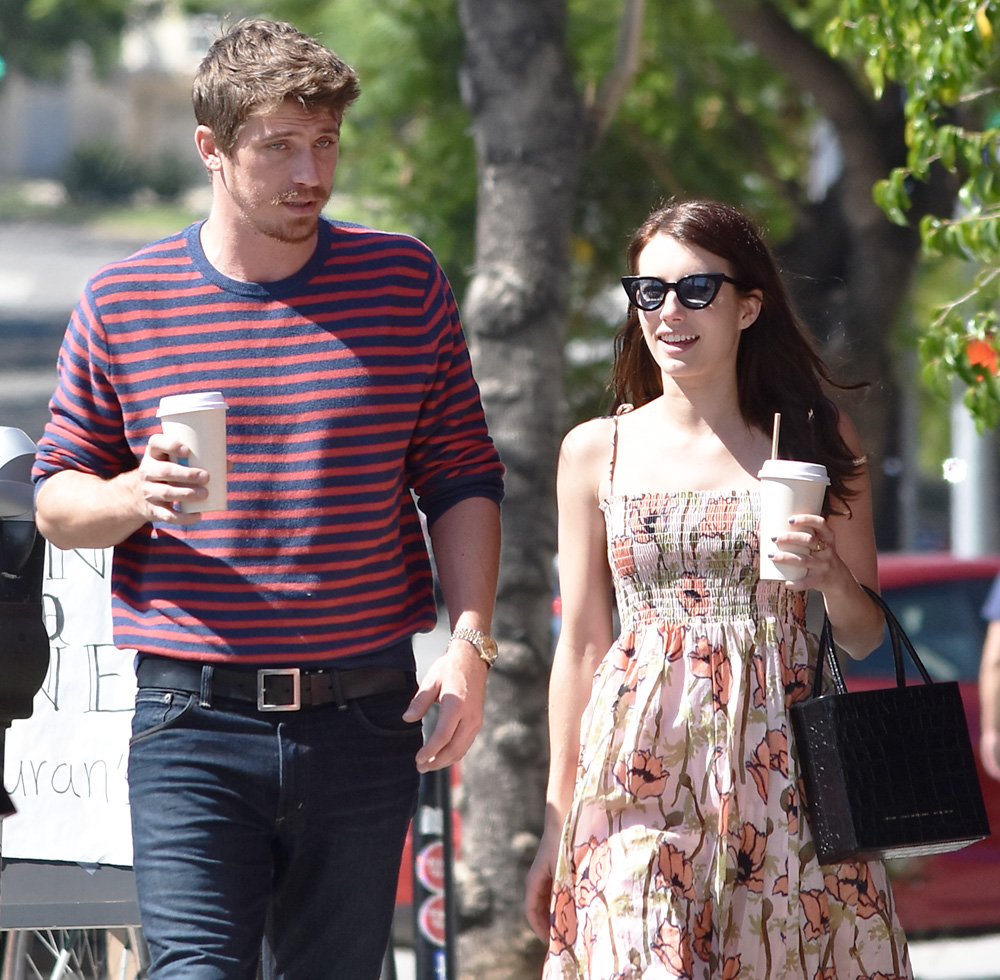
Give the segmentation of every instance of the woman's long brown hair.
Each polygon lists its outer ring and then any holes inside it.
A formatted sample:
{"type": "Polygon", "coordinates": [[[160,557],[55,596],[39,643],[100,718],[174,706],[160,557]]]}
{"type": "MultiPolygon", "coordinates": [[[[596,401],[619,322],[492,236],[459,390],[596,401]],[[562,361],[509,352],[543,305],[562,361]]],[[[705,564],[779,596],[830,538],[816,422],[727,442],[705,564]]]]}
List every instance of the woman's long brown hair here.
{"type": "MultiPolygon", "coordinates": [[[[779,276],[776,264],[756,227],[738,209],[718,202],[697,200],[669,204],[655,210],[637,230],[626,252],[629,273],[636,274],[639,255],[655,236],[661,234],[711,253],[729,262],[731,274],[744,294],[758,289],[763,299],[758,318],[740,335],[736,366],[739,409],[746,423],[770,434],[775,412],[781,412],[779,455],[784,458],[823,463],[831,479],[829,496],[845,503],[856,493],[848,485],[865,461],[857,459],[840,434],[838,408],[824,390],[824,385],[840,388],[811,344],[779,276]]],[[[637,310],[630,305],[626,320],[615,335],[613,372],[610,386],[616,411],[623,403],[638,407],[663,394],[661,374],[644,341],[637,310]]]]}

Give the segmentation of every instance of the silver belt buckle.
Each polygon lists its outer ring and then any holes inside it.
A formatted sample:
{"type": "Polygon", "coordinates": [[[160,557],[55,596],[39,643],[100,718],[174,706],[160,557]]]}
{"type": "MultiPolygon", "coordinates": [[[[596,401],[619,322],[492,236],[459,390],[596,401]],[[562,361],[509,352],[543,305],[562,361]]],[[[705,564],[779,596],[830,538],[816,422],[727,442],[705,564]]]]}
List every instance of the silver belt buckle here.
{"type": "Polygon", "coordinates": [[[262,712],[273,711],[296,711],[301,709],[301,673],[299,667],[281,668],[258,669],[257,674],[257,709],[262,712]],[[273,676],[290,676],[292,680],[292,701],[288,703],[273,704],[266,700],[266,679],[273,676]]]}

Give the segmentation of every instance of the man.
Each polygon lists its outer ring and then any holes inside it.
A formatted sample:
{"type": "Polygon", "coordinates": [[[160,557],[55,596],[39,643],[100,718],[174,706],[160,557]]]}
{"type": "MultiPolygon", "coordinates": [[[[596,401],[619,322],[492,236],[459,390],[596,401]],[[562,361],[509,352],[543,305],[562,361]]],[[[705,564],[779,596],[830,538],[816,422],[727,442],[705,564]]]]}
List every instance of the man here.
{"type": "Polygon", "coordinates": [[[497,575],[502,467],[489,437],[452,293],[430,251],[414,239],[322,219],[336,169],[341,119],[359,92],[354,72],[333,53],[289,25],[253,19],[239,23],[211,47],[194,80],[195,143],[214,190],[209,218],[95,274],[73,314],[60,355],[59,382],[35,466],[37,522],[59,548],[115,546],[113,596],[116,643],[138,649],[138,686],[129,768],[136,879],[154,980],[247,980],[255,975],[262,934],[266,933],[278,975],[289,980],[374,980],[388,942],[399,861],[421,771],[447,766],[462,757],[481,725],[487,671],[497,651],[489,635],[497,575]],[[160,433],[155,411],[164,394],[221,390],[228,405],[229,509],[198,516],[177,507],[206,496],[207,472],[182,465],[189,447],[160,433]],[[446,650],[416,687],[411,635],[434,626],[433,580],[413,497],[426,515],[438,574],[454,633],[446,650]],[[436,702],[439,720],[422,746],[420,719],[436,702]]]}
{"type": "Polygon", "coordinates": [[[1000,780],[1000,575],[997,575],[981,613],[988,624],[982,653],[979,678],[979,689],[981,709],[981,727],[980,754],[983,767],[992,778],[1000,780]]]}

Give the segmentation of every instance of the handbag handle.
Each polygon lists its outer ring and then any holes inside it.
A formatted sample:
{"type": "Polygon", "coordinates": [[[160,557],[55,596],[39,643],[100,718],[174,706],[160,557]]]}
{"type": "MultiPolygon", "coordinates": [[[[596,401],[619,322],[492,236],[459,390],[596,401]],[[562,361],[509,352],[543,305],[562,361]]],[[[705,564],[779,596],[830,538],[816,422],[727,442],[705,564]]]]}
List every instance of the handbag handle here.
{"type": "MultiPolygon", "coordinates": [[[[883,611],[889,631],[894,660],[897,687],[906,686],[905,670],[902,653],[904,647],[917,668],[925,684],[932,684],[933,680],[917,654],[911,641],[882,597],[866,586],[862,585],[863,589],[883,611]]],[[[848,691],[836,656],[829,617],[825,616],[819,640],[819,647],[813,685],[812,698],[821,697],[824,659],[829,659],[831,676],[837,693],[844,694],[848,691]]]]}

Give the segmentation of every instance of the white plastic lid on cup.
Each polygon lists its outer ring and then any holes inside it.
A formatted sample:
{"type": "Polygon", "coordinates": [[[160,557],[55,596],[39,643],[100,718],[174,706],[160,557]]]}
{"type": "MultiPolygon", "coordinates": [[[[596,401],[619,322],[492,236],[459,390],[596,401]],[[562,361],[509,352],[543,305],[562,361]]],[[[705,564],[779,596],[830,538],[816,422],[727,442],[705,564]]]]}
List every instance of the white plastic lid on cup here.
{"type": "Polygon", "coordinates": [[[819,482],[829,486],[830,482],[826,468],[823,464],[783,459],[766,459],[758,475],[759,479],[799,480],[811,482],[819,482]]]}
{"type": "Polygon", "coordinates": [[[192,412],[212,410],[220,408],[227,409],[227,405],[221,392],[217,391],[186,393],[163,396],[160,401],[157,413],[158,417],[182,414],[192,412]]]}

